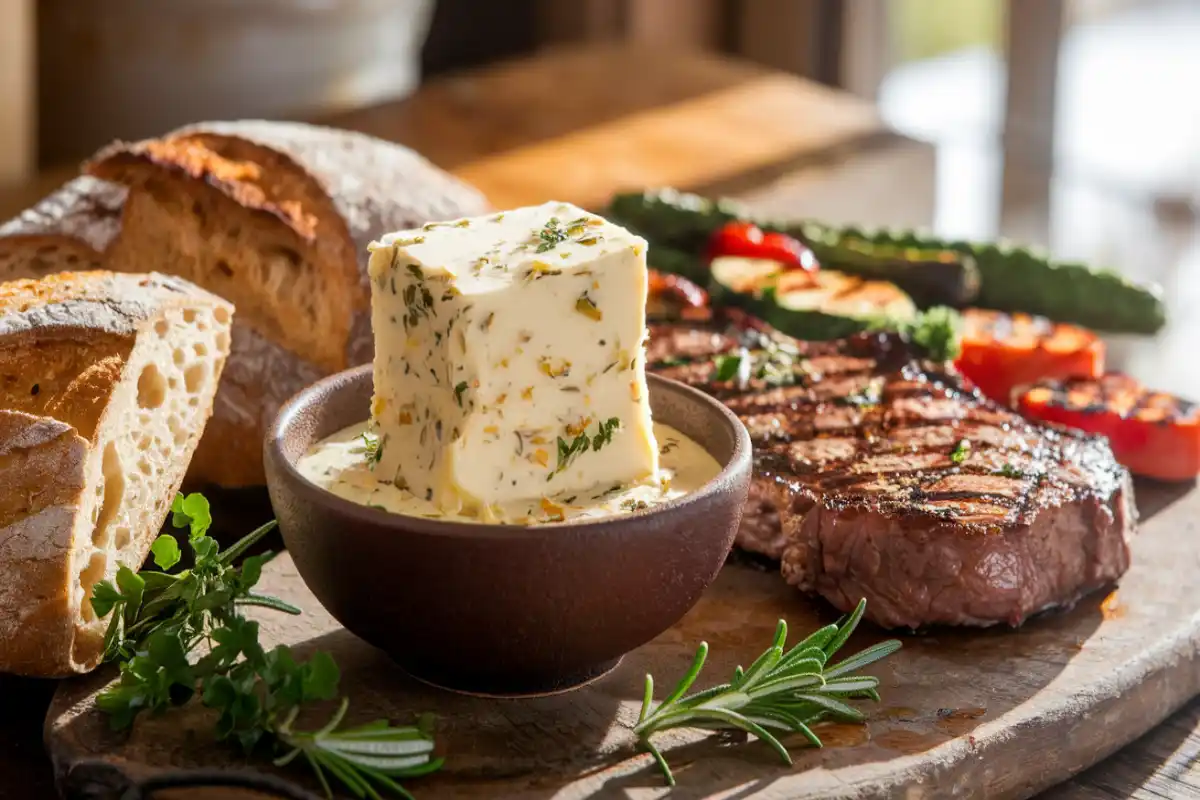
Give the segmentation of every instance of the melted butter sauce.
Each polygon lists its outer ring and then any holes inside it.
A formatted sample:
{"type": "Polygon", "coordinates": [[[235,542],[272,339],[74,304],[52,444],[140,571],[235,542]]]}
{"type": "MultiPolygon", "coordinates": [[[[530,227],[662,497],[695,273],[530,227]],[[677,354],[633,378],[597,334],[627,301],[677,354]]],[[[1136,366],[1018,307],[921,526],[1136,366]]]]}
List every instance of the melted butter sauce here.
{"type": "Polygon", "coordinates": [[[380,478],[372,469],[364,436],[368,426],[365,421],[344,429],[314,445],[297,463],[298,472],[313,483],[347,500],[399,514],[460,522],[498,522],[521,525],[589,519],[632,513],[693,493],[718,474],[721,468],[715,459],[697,443],[669,426],[654,422],[654,433],[660,449],[660,470],[650,479],[632,485],[598,486],[588,490],[555,494],[507,504],[494,510],[495,520],[482,520],[473,516],[443,512],[431,502],[380,478]]]}

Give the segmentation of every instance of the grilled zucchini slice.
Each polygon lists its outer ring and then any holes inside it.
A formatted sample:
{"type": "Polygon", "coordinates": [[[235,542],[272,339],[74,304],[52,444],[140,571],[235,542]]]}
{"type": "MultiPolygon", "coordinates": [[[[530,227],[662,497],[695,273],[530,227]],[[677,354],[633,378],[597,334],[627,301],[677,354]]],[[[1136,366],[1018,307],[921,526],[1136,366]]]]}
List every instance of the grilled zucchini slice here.
{"type": "Polygon", "coordinates": [[[715,259],[711,264],[713,302],[739,306],[761,318],[781,331],[797,338],[815,340],[840,338],[870,328],[895,329],[916,318],[917,310],[911,298],[894,284],[884,281],[875,281],[831,270],[820,270],[812,274],[788,269],[777,262],[760,259],[726,257],[715,259]]]}

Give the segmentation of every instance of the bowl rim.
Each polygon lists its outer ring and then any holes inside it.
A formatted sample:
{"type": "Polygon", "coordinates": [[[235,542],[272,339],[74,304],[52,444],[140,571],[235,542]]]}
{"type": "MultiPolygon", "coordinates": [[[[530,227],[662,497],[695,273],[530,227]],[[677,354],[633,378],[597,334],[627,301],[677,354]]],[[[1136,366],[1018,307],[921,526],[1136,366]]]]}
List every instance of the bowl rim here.
{"type": "Polygon", "coordinates": [[[684,395],[689,400],[716,410],[733,432],[734,449],[719,473],[695,491],[644,510],[606,517],[530,525],[470,522],[403,515],[370,507],[341,497],[304,477],[283,451],[284,434],[304,409],[314,403],[315,396],[345,389],[364,375],[373,378],[373,365],[369,363],[337,372],[318,380],[289,399],[275,416],[264,440],[264,458],[268,486],[286,480],[310,502],[322,504],[336,514],[367,525],[391,528],[401,533],[457,538],[541,539],[550,536],[561,536],[576,530],[599,536],[635,524],[643,524],[649,518],[672,515],[715,496],[744,476],[748,480],[752,467],[752,444],[746,427],[733,412],[716,399],[682,382],[647,373],[648,388],[653,393],[656,384],[684,395]]]}

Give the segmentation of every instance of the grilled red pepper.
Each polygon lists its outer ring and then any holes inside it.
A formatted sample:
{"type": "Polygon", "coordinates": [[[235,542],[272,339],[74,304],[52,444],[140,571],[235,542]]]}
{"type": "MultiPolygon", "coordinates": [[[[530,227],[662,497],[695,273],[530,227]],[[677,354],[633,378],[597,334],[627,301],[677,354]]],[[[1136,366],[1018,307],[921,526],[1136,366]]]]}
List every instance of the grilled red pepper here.
{"type": "Polygon", "coordinates": [[[1200,472],[1200,406],[1170,394],[1148,390],[1134,378],[1118,373],[1109,373],[1097,379],[1080,379],[1064,381],[1044,381],[1021,390],[1017,403],[1018,410],[1026,416],[1106,436],[1117,459],[1135,474],[1167,481],[1185,481],[1194,479],[1200,472]]]}
{"type": "Polygon", "coordinates": [[[1103,374],[1105,355],[1104,343],[1089,331],[1075,326],[1055,323],[1042,317],[968,309],[962,312],[961,354],[955,363],[961,373],[990,398],[1005,405],[1010,405],[1014,388],[1044,379],[1095,378],[1103,374]]]}
{"type": "Polygon", "coordinates": [[[691,281],[680,276],[649,269],[648,277],[647,317],[656,320],[685,320],[702,321],[710,318],[709,298],[706,291],[691,281]]]}
{"type": "Polygon", "coordinates": [[[802,270],[810,273],[820,269],[817,259],[810,249],[796,238],[779,233],[765,233],[753,223],[734,221],[726,224],[714,233],[709,243],[708,254],[710,260],[717,257],[730,256],[771,260],[784,264],[788,269],[802,270]]]}

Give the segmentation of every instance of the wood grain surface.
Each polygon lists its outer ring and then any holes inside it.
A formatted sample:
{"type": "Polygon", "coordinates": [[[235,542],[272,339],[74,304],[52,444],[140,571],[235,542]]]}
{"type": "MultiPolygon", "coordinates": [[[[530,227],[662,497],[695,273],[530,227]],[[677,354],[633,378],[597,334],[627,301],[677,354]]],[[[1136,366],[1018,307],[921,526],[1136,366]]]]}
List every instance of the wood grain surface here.
{"type": "MultiPolygon", "coordinates": [[[[903,651],[877,667],[883,698],[866,725],[823,725],[826,749],[808,749],[798,737],[789,741],[796,765],[787,769],[761,744],[675,731],[661,737],[681,785],[671,797],[797,798],[1030,796],[1078,773],[1143,734],[1200,692],[1200,584],[1192,579],[1200,565],[1200,555],[1178,544],[1197,535],[1200,493],[1148,484],[1137,487],[1144,520],[1135,544],[1134,566],[1114,595],[1090,597],[1070,612],[1044,615],[1018,630],[944,631],[906,637],[903,651]]],[[[439,716],[439,740],[449,760],[444,771],[415,785],[423,796],[445,798],[498,797],[531,800],[664,796],[661,778],[637,752],[627,726],[635,719],[645,672],[654,673],[661,694],[686,669],[696,644],[706,639],[713,649],[698,688],[727,678],[736,664],[748,664],[769,642],[776,618],[786,618],[795,636],[831,619],[827,606],[790,591],[774,573],[736,557],[697,606],[679,625],[630,655],[613,674],[576,692],[536,699],[496,700],[448,694],[408,679],[381,653],[340,628],[317,604],[285,555],[269,565],[262,588],[306,609],[301,618],[262,615],[264,641],[290,643],[302,654],[329,649],[343,668],[343,690],[353,699],[351,722],[384,716],[403,720],[422,710],[439,716]]],[[[237,754],[208,740],[212,718],[202,707],[139,722],[131,735],[113,734],[92,706],[94,695],[113,675],[107,671],[60,685],[47,718],[46,742],[67,797],[83,797],[90,781],[72,767],[99,758],[133,774],[206,766],[246,767],[237,754]]],[[[859,649],[885,636],[881,631],[863,629],[848,646],[859,649]]]]}

